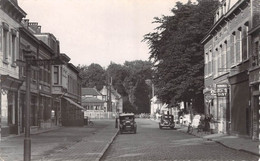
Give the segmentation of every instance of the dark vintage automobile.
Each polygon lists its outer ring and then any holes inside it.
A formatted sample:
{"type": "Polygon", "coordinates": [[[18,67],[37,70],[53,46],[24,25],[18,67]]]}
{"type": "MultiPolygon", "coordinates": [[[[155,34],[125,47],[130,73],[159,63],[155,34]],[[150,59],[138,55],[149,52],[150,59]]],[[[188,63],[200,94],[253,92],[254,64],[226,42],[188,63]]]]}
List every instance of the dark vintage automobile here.
{"type": "Polygon", "coordinates": [[[131,114],[120,114],[119,117],[119,125],[120,133],[122,134],[124,132],[131,132],[136,133],[137,129],[137,125],[135,121],[135,115],[130,113],[131,114]]]}
{"type": "Polygon", "coordinates": [[[172,129],[175,127],[175,123],[173,118],[175,117],[172,115],[170,115],[166,114],[168,115],[163,115],[162,114],[161,119],[159,123],[159,128],[162,129],[164,127],[168,127],[172,129]]]}

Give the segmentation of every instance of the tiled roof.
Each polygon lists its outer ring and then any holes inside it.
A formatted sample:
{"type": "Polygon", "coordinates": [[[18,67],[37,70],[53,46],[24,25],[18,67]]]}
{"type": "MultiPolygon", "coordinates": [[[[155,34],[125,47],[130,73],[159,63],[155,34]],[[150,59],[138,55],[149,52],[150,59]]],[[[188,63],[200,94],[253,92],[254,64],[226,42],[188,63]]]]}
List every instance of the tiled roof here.
{"type": "Polygon", "coordinates": [[[88,95],[97,96],[101,95],[97,90],[96,88],[82,88],[82,96],[88,95]]]}

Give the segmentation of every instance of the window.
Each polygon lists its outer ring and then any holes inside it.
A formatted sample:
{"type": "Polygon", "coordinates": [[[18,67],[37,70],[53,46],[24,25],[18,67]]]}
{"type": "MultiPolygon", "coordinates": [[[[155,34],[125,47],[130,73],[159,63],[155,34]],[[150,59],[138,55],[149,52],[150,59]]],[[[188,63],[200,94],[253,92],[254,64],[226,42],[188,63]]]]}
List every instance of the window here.
{"type": "Polygon", "coordinates": [[[206,77],[209,73],[208,70],[209,72],[208,65],[208,53],[205,53],[205,75],[206,77]]]}
{"type": "Polygon", "coordinates": [[[235,65],[235,60],[236,56],[235,58],[236,48],[236,34],[234,31],[231,36],[230,42],[231,40],[230,45],[230,60],[231,66],[235,65]]]}
{"type": "Polygon", "coordinates": [[[15,62],[17,50],[16,51],[17,45],[16,41],[17,41],[16,35],[17,35],[16,31],[12,29],[11,32],[12,33],[11,40],[11,53],[10,51],[11,57],[11,61],[13,65],[15,62]]]}
{"type": "Polygon", "coordinates": [[[209,54],[209,63],[208,61],[209,67],[209,73],[211,76],[212,72],[212,51],[210,49],[209,54]]]}
{"type": "Polygon", "coordinates": [[[59,66],[54,66],[54,84],[59,84],[59,66]]]}
{"type": "MultiPolygon", "coordinates": [[[[254,54],[257,58],[258,57],[257,63],[259,62],[260,52],[259,47],[259,43],[257,40],[254,45],[254,54]]],[[[258,65],[259,65],[260,64],[258,64],[258,65]]]]}
{"type": "Polygon", "coordinates": [[[8,30],[4,29],[3,32],[3,61],[7,61],[8,57],[8,30]]]}
{"type": "Polygon", "coordinates": [[[224,66],[225,66],[224,55],[224,48],[222,44],[221,44],[219,49],[220,51],[219,55],[220,53],[220,66],[221,64],[220,68],[221,68],[220,72],[222,73],[226,70],[224,66]]]}
{"type": "Polygon", "coordinates": [[[243,60],[247,60],[249,57],[249,52],[248,43],[249,45],[248,40],[249,42],[248,35],[248,30],[249,30],[248,26],[248,22],[246,23],[245,24],[243,29],[242,38],[242,52],[243,60]]]}
{"type": "Polygon", "coordinates": [[[227,68],[227,41],[225,41],[223,45],[223,68],[227,68]]]}
{"type": "Polygon", "coordinates": [[[216,48],[217,58],[217,75],[219,75],[219,73],[222,69],[220,68],[222,68],[221,55],[221,47],[220,49],[216,48]]]}
{"type": "Polygon", "coordinates": [[[238,33],[236,37],[236,64],[240,63],[242,60],[242,36],[241,27],[239,28],[237,33],[238,33]]]}
{"type": "Polygon", "coordinates": [[[214,63],[215,70],[214,73],[216,77],[218,74],[219,62],[219,58],[218,49],[217,48],[215,49],[214,58],[215,58],[214,63]]]}

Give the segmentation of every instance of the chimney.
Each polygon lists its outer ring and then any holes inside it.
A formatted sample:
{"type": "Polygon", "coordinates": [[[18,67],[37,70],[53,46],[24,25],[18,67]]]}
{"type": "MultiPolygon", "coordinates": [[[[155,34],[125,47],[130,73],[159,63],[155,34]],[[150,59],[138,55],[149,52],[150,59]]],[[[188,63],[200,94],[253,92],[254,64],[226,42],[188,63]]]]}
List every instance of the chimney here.
{"type": "Polygon", "coordinates": [[[36,34],[40,34],[41,32],[41,26],[37,26],[37,30],[36,34]]]}
{"type": "Polygon", "coordinates": [[[36,22],[29,22],[29,27],[35,32],[33,33],[37,33],[38,27],[38,23],[36,22]]]}
{"type": "Polygon", "coordinates": [[[29,19],[23,19],[23,23],[24,27],[28,28],[29,24],[29,19]]]}

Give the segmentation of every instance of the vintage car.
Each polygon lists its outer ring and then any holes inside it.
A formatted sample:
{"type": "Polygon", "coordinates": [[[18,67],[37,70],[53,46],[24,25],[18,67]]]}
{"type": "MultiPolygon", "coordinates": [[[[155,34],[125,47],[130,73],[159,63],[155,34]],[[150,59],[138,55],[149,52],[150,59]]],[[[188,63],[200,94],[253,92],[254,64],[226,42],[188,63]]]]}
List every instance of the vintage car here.
{"type": "Polygon", "coordinates": [[[124,132],[131,132],[136,133],[137,129],[137,125],[135,121],[135,115],[131,113],[129,114],[120,114],[119,117],[119,128],[121,135],[124,132]]]}
{"type": "Polygon", "coordinates": [[[159,123],[159,128],[162,129],[164,127],[168,127],[172,129],[175,127],[175,124],[173,115],[163,115],[162,114],[161,119],[159,123]]]}

